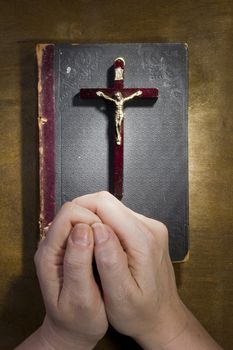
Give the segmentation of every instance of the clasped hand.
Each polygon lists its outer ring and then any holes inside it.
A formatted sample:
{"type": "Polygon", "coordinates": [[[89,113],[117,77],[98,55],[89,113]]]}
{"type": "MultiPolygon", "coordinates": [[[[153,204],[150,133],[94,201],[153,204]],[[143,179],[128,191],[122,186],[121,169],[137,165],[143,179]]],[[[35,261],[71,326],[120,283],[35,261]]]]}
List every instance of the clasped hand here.
{"type": "Polygon", "coordinates": [[[135,339],[144,349],[151,350],[170,349],[174,350],[221,349],[219,347],[182,303],[177,293],[174,274],[168,250],[168,233],[166,227],[161,223],[138,214],[129,209],[107,192],[101,192],[80,197],[70,202],[64,204],[47,230],[46,238],[41,241],[35,256],[35,263],[46,310],[46,316],[42,325],[36,332],[16,349],[25,350],[31,349],[38,350],[89,350],[94,348],[97,343],[106,333],[109,323],[118,331],[135,339]],[[93,272],[93,257],[95,259],[100,281],[97,285],[93,272]]]}
{"type": "MultiPolygon", "coordinates": [[[[132,211],[107,192],[102,192],[77,198],[71,202],[64,204],[49,228],[45,239],[41,241],[35,256],[35,262],[38,276],[46,308],[46,317],[41,329],[41,336],[43,341],[49,343],[54,349],[92,349],[105,333],[108,327],[108,321],[117,331],[132,337],[141,344],[147,343],[151,336],[157,339],[158,344],[163,344],[174,315],[181,310],[181,303],[177,294],[174,275],[168,252],[168,233],[166,227],[160,222],[147,218],[132,211]],[[101,287],[96,283],[92,267],[94,255],[101,283],[101,287]]],[[[174,337],[184,326],[184,319],[182,316],[179,322],[171,325],[170,338],[174,337]]]]}

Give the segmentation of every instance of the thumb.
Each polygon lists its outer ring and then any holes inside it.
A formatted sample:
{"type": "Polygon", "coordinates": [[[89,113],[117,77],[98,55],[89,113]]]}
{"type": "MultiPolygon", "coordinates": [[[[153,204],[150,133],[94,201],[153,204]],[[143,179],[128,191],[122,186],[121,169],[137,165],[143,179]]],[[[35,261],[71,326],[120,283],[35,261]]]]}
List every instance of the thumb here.
{"type": "Polygon", "coordinates": [[[128,261],[127,256],[122,247],[118,238],[112,230],[111,228],[104,224],[100,223],[94,223],[92,227],[94,235],[94,242],[95,246],[94,251],[96,263],[100,278],[103,290],[104,298],[106,304],[110,303],[110,306],[119,305],[119,301],[125,300],[127,295],[134,292],[133,291],[136,287],[135,281],[132,276],[128,266],[128,261]]]}
{"type": "Polygon", "coordinates": [[[67,303],[71,298],[77,303],[79,299],[80,301],[84,295],[86,300],[92,291],[93,293],[93,288],[97,288],[94,278],[93,273],[92,267],[93,253],[93,247],[94,243],[93,238],[93,234],[92,230],[90,226],[86,224],[76,224],[73,228],[68,239],[65,253],[64,257],[63,268],[63,284],[61,292],[60,299],[67,300],[67,303]]]}

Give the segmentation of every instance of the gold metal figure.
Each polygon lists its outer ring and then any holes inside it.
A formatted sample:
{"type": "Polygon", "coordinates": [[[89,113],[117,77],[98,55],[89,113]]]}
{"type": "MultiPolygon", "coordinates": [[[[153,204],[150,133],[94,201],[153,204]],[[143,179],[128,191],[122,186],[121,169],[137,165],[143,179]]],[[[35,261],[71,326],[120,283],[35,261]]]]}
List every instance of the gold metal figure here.
{"type": "Polygon", "coordinates": [[[141,95],[142,93],[143,92],[139,90],[127,97],[123,97],[122,93],[118,91],[114,95],[115,98],[111,98],[111,97],[105,94],[101,91],[97,91],[96,93],[97,95],[115,103],[116,107],[115,116],[116,139],[116,141],[117,145],[121,145],[121,128],[122,122],[124,118],[123,110],[124,104],[127,101],[141,95]]]}

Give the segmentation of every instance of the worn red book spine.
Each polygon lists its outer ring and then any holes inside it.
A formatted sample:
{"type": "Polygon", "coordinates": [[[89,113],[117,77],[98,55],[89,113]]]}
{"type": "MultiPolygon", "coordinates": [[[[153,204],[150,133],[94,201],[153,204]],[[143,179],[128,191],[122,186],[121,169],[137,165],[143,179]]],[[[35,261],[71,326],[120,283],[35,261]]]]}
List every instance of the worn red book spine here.
{"type": "Polygon", "coordinates": [[[39,138],[39,169],[40,191],[40,214],[39,219],[40,231],[40,235],[43,236],[44,228],[53,220],[55,213],[55,150],[54,145],[55,135],[55,109],[54,86],[54,45],[50,44],[38,44],[37,49],[38,75],[38,116],[39,138]]]}

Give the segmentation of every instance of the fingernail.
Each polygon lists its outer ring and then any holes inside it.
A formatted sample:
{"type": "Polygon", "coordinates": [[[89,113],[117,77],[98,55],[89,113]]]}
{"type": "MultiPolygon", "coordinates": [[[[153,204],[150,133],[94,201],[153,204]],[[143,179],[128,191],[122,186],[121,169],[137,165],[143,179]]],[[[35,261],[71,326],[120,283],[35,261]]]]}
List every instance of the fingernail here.
{"type": "Polygon", "coordinates": [[[73,229],[71,233],[71,237],[72,241],[74,244],[86,246],[90,245],[91,241],[90,233],[90,229],[88,226],[76,225],[73,229]]]}
{"type": "Polygon", "coordinates": [[[109,238],[109,232],[107,228],[103,224],[99,223],[94,223],[96,224],[92,225],[92,228],[94,232],[94,236],[95,242],[96,245],[101,243],[105,241],[109,238]]]}

